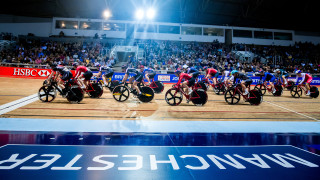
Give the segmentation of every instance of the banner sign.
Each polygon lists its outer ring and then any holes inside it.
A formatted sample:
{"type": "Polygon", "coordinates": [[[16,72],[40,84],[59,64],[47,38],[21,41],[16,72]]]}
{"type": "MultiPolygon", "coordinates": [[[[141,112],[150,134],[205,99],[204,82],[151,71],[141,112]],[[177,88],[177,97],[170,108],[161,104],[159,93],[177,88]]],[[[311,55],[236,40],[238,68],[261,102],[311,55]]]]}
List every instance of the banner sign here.
{"type": "MultiPolygon", "coordinates": [[[[9,67],[0,67],[0,76],[12,77],[33,78],[46,78],[50,75],[51,71],[51,69],[45,69],[29,68],[9,67]]],[[[163,82],[164,83],[177,83],[179,78],[173,74],[158,74],[155,76],[155,80],[158,80],[163,82]]],[[[113,80],[122,80],[125,74],[126,73],[114,73],[113,78],[113,80]]],[[[311,85],[320,85],[320,78],[318,77],[314,77],[312,83],[311,81],[311,85]]],[[[256,84],[260,81],[260,77],[251,77],[253,81],[252,85],[256,84]]],[[[205,76],[201,75],[197,78],[200,80],[205,76]]],[[[291,80],[295,82],[296,78],[289,78],[289,80],[291,80]]],[[[301,79],[300,77],[298,81],[302,80],[301,79]]],[[[220,79],[223,76],[219,76],[220,79]]],[[[99,73],[97,72],[92,72],[95,73],[99,73]]],[[[129,78],[131,77],[133,76],[129,76],[129,78]]],[[[74,71],[71,72],[74,73],[74,71]]]]}
{"type": "Polygon", "coordinates": [[[319,179],[320,175],[320,156],[297,148],[292,146],[236,146],[232,147],[192,146],[88,146],[21,145],[7,145],[0,148],[0,175],[1,179],[44,179],[48,180],[55,179],[174,179],[178,180],[197,179],[236,179],[259,180],[282,179],[299,180],[303,179],[314,180],[319,179]]]}

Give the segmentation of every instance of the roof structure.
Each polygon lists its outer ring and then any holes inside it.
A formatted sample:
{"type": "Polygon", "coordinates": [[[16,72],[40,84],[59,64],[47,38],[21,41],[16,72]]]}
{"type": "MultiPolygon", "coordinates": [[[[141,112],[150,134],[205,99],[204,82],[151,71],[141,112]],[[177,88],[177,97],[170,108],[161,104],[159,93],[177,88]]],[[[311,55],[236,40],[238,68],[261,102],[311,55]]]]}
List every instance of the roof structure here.
{"type": "Polygon", "coordinates": [[[248,27],[268,28],[279,29],[288,29],[302,31],[308,31],[319,32],[319,28],[315,26],[318,7],[316,1],[308,0],[302,1],[280,0],[10,0],[0,6],[0,14],[7,14],[21,16],[41,17],[45,18],[58,17],[86,18],[93,19],[97,19],[102,18],[102,14],[105,9],[109,9],[113,12],[111,19],[120,20],[134,20],[134,14],[136,9],[141,8],[146,8],[152,6],[157,10],[157,15],[155,21],[160,22],[183,23],[214,25],[222,25],[248,27]]]}

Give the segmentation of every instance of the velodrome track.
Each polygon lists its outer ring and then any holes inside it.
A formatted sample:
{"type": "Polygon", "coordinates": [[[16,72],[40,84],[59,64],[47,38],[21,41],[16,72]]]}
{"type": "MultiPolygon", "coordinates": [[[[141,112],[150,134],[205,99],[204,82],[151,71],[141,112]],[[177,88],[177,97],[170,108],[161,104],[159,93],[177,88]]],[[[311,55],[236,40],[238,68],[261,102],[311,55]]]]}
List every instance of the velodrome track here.
{"type": "Polygon", "coordinates": [[[52,102],[48,103],[43,103],[35,96],[43,81],[42,79],[32,79],[8,78],[0,77],[0,84],[1,88],[0,93],[1,98],[0,103],[2,106],[13,101],[20,100],[27,97],[32,98],[29,102],[23,106],[11,109],[11,111],[5,113],[1,113],[1,118],[21,118],[44,119],[61,119],[110,120],[136,120],[159,121],[179,121],[183,122],[188,121],[275,121],[298,122],[318,122],[320,118],[320,98],[314,99],[304,96],[299,99],[292,98],[289,91],[285,91],[281,97],[276,97],[267,93],[264,97],[264,102],[258,106],[252,106],[248,103],[242,100],[236,105],[228,105],[225,101],[223,95],[215,95],[211,88],[208,92],[208,102],[202,107],[195,106],[190,102],[188,105],[185,100],[178,106],[170,106],[165,102],[164,97],[165,91],[173,85],[166,84],[164,92],[160,94],[155,94],[154,100],[149,103],[141,103],[136,99],[131,96],[126,102],[120,103],[114,100],[110,91],[105,89],[101,98],[97,99],[90,99],[87,94],[81,104],[71,104],[65,99],[59,96],[52,102]]]}

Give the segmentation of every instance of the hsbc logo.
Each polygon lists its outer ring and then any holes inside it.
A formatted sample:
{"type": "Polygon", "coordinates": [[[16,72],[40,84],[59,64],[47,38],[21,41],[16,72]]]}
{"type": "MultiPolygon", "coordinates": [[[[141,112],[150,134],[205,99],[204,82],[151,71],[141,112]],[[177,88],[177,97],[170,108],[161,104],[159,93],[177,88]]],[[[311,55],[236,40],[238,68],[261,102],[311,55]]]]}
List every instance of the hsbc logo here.
{"type": "Polygon", "coordinates": [[[48,76],[51,74],[47,71],[49,70],[40,70],[38,73],[39,76],[44,77],[48,76]]]}
{"type": "Polygon", "coordinates": [[[39,76],[42,77],[46,77],[50,75],[50,72],[47,70],[39,70],[39,71],[36,69],[28,69],[14,68],[13,76],[30,76],[35,77],[39,76]]]}

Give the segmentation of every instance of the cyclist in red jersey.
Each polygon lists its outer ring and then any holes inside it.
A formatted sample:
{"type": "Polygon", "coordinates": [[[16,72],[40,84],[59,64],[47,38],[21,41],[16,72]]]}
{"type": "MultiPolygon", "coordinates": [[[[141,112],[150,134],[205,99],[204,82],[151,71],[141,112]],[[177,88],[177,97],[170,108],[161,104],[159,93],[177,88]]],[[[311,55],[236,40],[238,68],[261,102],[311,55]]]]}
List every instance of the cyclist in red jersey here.
{"type": "Polygon", "coordinates": [[[181,71],[180,70],[176,70],[175,73],[175,75],[179,77],[179,79],[177,85],[178,86],[180,86],[181,81],[184,80],[185,80],[182,84],[182,88],[186,88],[186,94],[191,94],[192,90],[191,88],[188,88],[194,85],[195,83],[195,78],[186,73],[181,73],[181,71]]]}
{"type": "Polygon", "coordinates": [[[88,82],[89,84],[90,79],[93,75],[93,72],[92,74],[91,70],[84,66],[79,66],[79,65],[76,61],[74,64],[73,62],[73,67],[77,68],[76,69],[75,76],[74,78],[78,80],[82,86],[81,88],[83,88],[83,89],[88,87],[88,82]],[[86,79],[82,82],[81,78],[85,78],[86,79]],[[84,74],[81,74],[82,73],[84,74]]]}
{"type": "Polygon", "coordinates": [[[205,67],[206,74],[206,78],[209,79],[211,79],[212,80],[214,85],[216,85],[218,76],[219,76],[219,72],[215,69],[213,68],[209,68],[205,67]]]}

